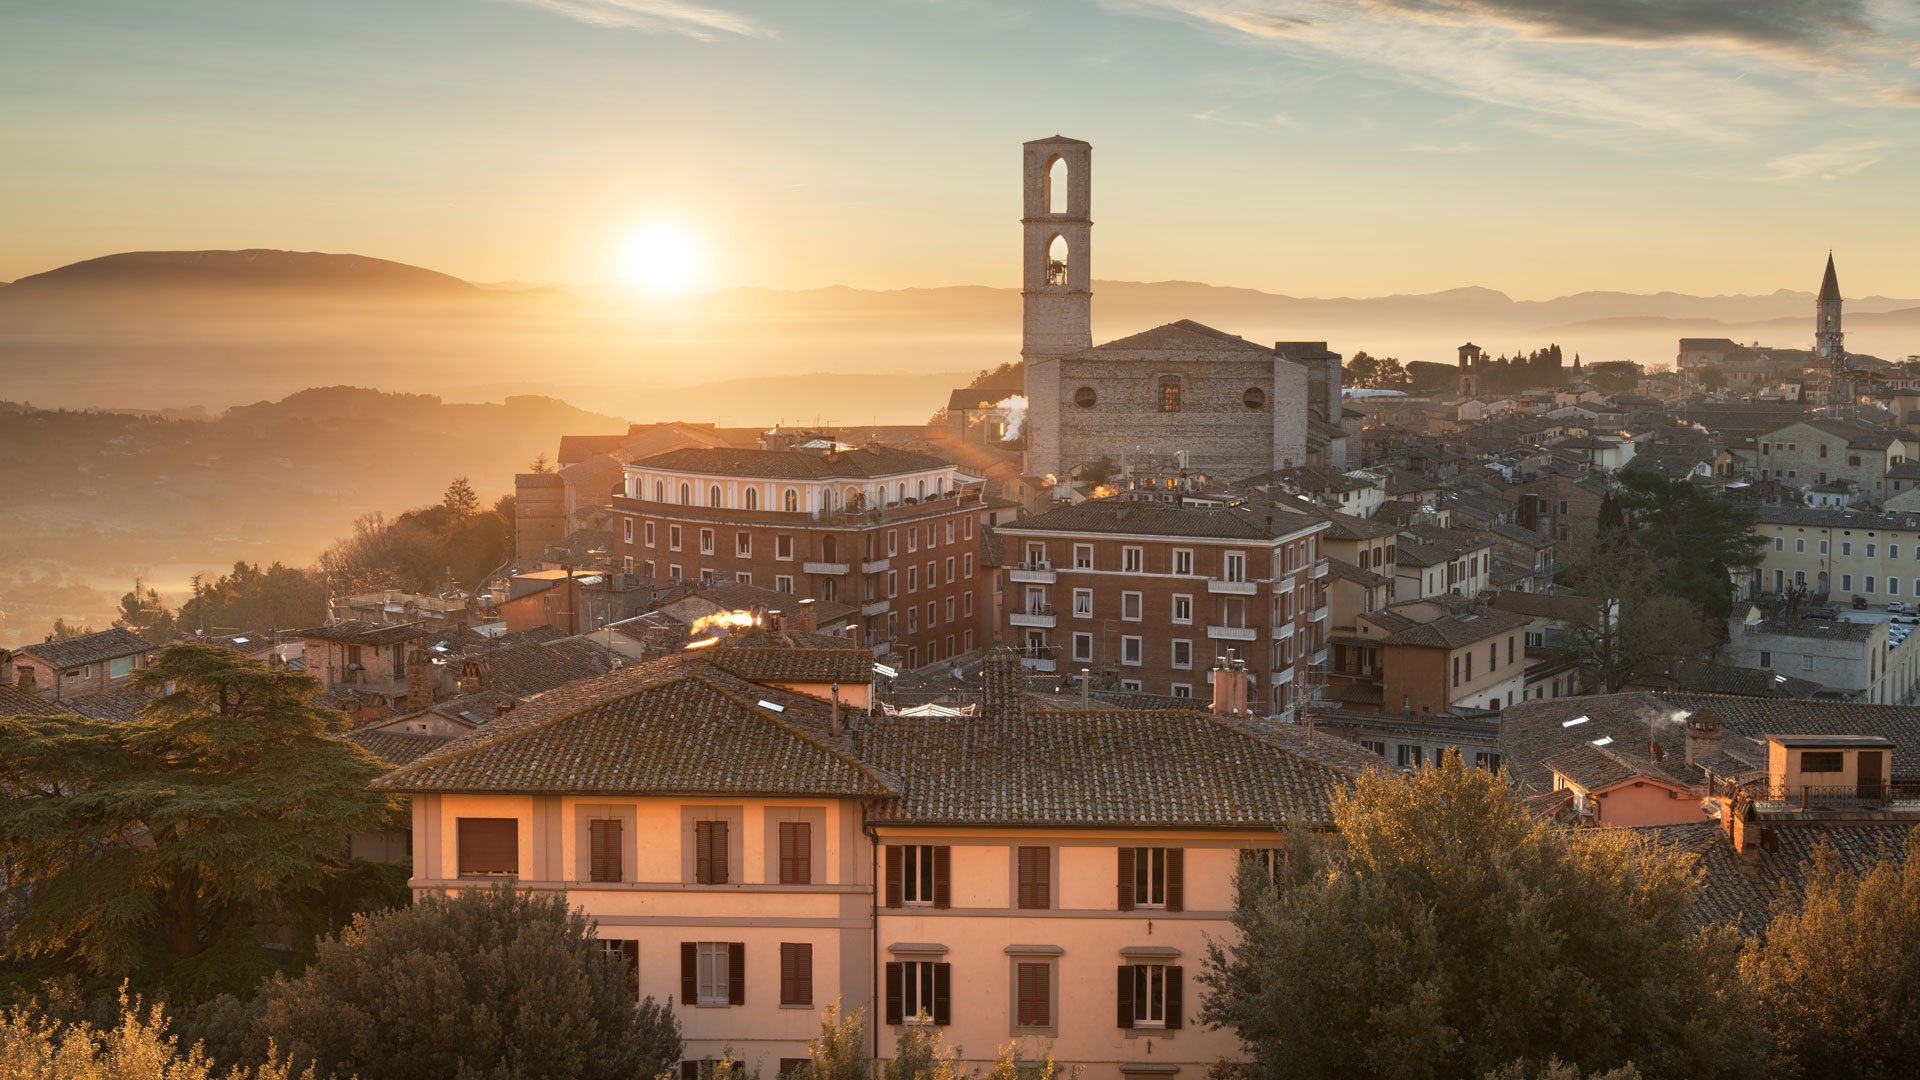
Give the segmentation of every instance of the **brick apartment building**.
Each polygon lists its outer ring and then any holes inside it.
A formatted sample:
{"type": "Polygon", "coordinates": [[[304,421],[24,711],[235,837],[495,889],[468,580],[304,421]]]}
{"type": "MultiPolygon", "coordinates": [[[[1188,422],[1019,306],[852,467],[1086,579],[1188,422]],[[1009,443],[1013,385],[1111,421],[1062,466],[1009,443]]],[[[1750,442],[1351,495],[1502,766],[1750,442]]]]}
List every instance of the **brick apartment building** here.
{"type": "Polygon", "coordinates": [[[1086,667],[1101,682],[1168,697],[1205,697],[1214,660],[1232,653],[1250,669],[1249,705],[1258,713],[1277,714],[1289,708],[1310,664],[1324,664],[1328,614],[1323,534],[1331,527],[1325,516],[1278,504],[1207,505],[1107,499],[1055,510],[999,526],[1003,557],[1008,562],[1003,639],[1018,648],[1031,669],[1075,673],[1086,667]]]}
{"type": "Polygon", "coordinates": [[[983,647],[992,639],[992,574],[982,566],[983,541],[998,517],[1011,517],[1016,508],[986,499],[982,485],[939,458],[886,446],[788,446],[783,439],[765,441],[762,448],[685,448],[642,459],[625,466],[625,494],[614,497],[614,554],[625,571],[656,579],[747,583],[806,599],[858,605],[861,639],[895,663],[912,669],[983,647]]]}

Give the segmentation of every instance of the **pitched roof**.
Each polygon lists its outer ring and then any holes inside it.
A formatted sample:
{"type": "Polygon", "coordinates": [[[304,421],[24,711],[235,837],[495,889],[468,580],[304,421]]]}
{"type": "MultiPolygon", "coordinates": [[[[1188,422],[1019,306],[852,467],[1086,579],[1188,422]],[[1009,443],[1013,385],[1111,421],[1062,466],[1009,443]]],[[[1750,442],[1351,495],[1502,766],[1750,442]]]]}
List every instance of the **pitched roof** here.
{"type": "Polygon", "coordinates": [[[434,632],[421,623],[409,623],[394,625],[384,625],[360,621],[344,621],[299,631],[300,637],[359,645],[375,646],[397,644],[431,636],[434,632]]]}
{"type": "Polygon", "coordinates": [[[951,463],[931,455],[875,444],[827,454],[810,451],[711,447],[689,447],[654,455],[633,463],[636,467],[704,474],[799,480],[862,479],[947,468],[951,463]]]}
{"type": "Polygon", "coordinates": [[[384,731],[373,728],[364,728],[345,734],[343,738],[362,747],[390,766],[398,767],[409,763],[428,753],[438,749],[452,741],[453,736],[384,731]]]}
{"type": "Polygon", "coordinates": [[[32,715],[45,716],[70,714],[73,710],[61,704],[41,697],[37,694],[27,693],[6,685],[0,685],[0,716],[32,715]]]}
{"type": "Polygon", "coordinates": [[[641,794],[737,794],[872,797],[888,794],[891,787],[876,772],[825,740],[827,706],[806,697],[747,683],[696,656],[681,654],[553,691],[375,781],[377,789],[405,792],[434,791],[641,794]],[[760,700],[781,706],[780,713],[761,706],[760,700]]]}
{"type": "Polygon", "coordinates": [[[115,659],[156,650],[158,646],[127,630],[113,628],[103,631],[23,646],[16,651],[28,653],[57,668],[68,668],[115,659]]]}
{"type": "Polygon", "coordinates": [[[840,683],[849,687],[868,684],[872,679],[874,655],[871,650],[859,647],[841,648],[794,648],[723,644],[706,657],[712,664],[745,680],[758,683],[840,683]]]}
{"type": "Polygon", "coordinates": [[[1088,352],[1153,350],[1158,351],[1202,352],[1239,351],[1272,356],[1273,350],[1242,338],[1191,320],[1180,320],[1095,346],[1088,352]]]}
{"type": "Polygon", "coordinates": [[[139,719],[142,711],[159,695],[153,690],[130,686],[84,695],[70,699],[67,703],[71,710],[96,719],[119,722],[131,722],[139,719]]]}
{"type": "Polygon", "coordinates": [[[1589,742],[1550,757],[1542,763],[1548,769],[1567,778],[1589,792],[1599,791],[1617,784],[1638,779],[1655,781],[1684,789],[1689,788],[1689,781],[1673,774],[1657,762],[1645,757],[1631,757],[1589,742]]]}
{"type": "Polygon", "coordinates": [[[562,685],[603,674],[612,669],[612,662],[607,649],[583,638],[570,638],[548,643],[534,643],[496,650],[486,656],[486,684],[488,689],[522,699],[529,698],[562,685]]]}
{"type": "Polygon", "coordinates": [[[1690,914],[1697,925],[1729,924],[1752,936],[1766,932],[1775,904],[1782,902],[1797,907],[1804,896],[1807,875],[1815,848],[1824,844],[1844,868],[1859,874],[1885,856],[1902,862],[1907,838],[1917,823],[1911,820],[1871,822],[1769,822],[1762,830],[1773,842],[1759,845],[1756,865],[1742,867],[1721,827],[1713,821],[1633,830],[1692,860],[1700,875],[1690,914]]]}
{"type": "Polygon", "coordinates": [[[1454,649],[1474,644],[1520,628],[1530,623],[1529,617],[1517,613],[1491,608],[1446,613],[1425,621],[1419,621],[1391,608],[1357,616],[1387,631],[1386,644],[1454,649]]]}
{"type": "Polygon", "coordinates": [[[1332,796],[1352,783],[1352,772],[1315,762],[1204,713],[1168,710],[1035,712],[1023,717],[878,717],[858,735],[862,754],[878,768],[899,779],[900,799],[883,813],[894,821],[933,824],[1013,824],[1071,826],[1330,826],[1332,796]]]}
{"type": "Polygon", "coordinates": [[[1078,532],[1216,539],[1273,539],[1313,528],[1328,518],[1324,515],[1311,515],[1285,505],[1245,504],[1227,507],[1136,501],[1116,497],[1089,501],[998,524],[1001,532],[1078,532]]]}

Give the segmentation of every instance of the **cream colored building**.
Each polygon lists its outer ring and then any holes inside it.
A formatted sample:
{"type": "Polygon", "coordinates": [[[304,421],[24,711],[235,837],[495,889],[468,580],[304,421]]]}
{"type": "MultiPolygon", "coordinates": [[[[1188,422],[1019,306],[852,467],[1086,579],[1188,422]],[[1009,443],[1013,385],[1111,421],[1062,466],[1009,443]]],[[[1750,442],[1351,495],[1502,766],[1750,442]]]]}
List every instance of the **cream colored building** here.
{"type": "Polygon", "coordinates": [[[1833,509],[1769,508],[1758,511],[1755,530],[1763,539],[1756,591],[1778,595],[1800,587],[1812,598],[1831,598],[1835,604],[1847,605],[1856,594],[1877,608],[1895,600],[1912,605],[1920,601],[1920,513],[1881,514],[1833,509]]]}
{"type": "MultiPolygon", "coordinates": [[[[654,662],[552,692],[378,780],[380,789],[412,795],[416,894],[511,881],[524,890],[565,891],[634,973],[635,992],[672,1004],[687,1039],[686,1076],[727,1049],[769,1078],[802,1057],[827,1003],[869,1011],[875,1056],[887,1057],[906,1024],[937,1023],[976,1069],[1010,1040],[1083,1069],[1089,1080],[1137,1076],[1205,1076],[1216,1061],[1240,1057],[1235,1037],[1197,1023],[1204,993],[1198,978],[1208,942],[1230,938],[1234,880],[1246,852],[1275,858],[1290,829],[1327,830],[1331,800],[1370,759],[1355,746],[1340,764],[1296,754],[1246,716],[1170,711],[1047,711],[1027,697],[1017,655],[990,656],[978,715],[954,717],[869,716],[812,695],[856,680],[873,659],[863,650],[793,649],[778,661],[720,646],[654,662]]],[[[1229,706],[1236,676],[1221,670],[1215,680],[1229,706]]]]}

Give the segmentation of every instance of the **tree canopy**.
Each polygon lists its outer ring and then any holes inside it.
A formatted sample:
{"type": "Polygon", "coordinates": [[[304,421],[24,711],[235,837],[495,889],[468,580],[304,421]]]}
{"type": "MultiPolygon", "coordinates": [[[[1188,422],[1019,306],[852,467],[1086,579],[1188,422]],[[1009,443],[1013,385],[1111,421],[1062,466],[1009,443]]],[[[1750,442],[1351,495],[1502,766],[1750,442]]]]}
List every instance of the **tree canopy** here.
{"type": "Polygon", "coordinates": [[[1713,627],[1715,640],[1724,640],[1725,623],[1732,610],[1734,578],[1758,565],[1763,540],[1754,530],[1752,513],[1687,481],[1642,470],[1627,469],[1619,474],[1616,498],[1625,519],[1625,544],[1660,567],[1656,585],[1660,592],[1690,600],[1713,627]]]}
{"type": "Polygon", "coordinates": [[[302,628],[323,623],[327,615],[326,585],[316,574],[276,562],[263,569],[257,563],[236,562],[230,572],[210,582],[196,576],[194,594],[181,606],[177,621],[180,628],[189,633],[204,630],[210,634],[302,628]]]}
{"type": "Polygon", "coordinates": [[[351,831],[386,824],[393,807],[366,787],[385,767],[359,747],[336,738],[345,716],[310,704],[320,685],[307,674],[277,670],[211,644],[172,645],[135,676],[137,685],[158,695],[135,722],[109,722],[73,715],[0,718],[0,774],[11,797],[0,801],[0,851],[15,916],[4,946],[9,958],[70,964],[102,980],[134,979],[194,1000],[255,981],[274,964],[260,944],[255,922],[291,924],[302,942],[334,917],[327,888],[350,867],[345,857],[351,831]]]}
{"type": "Polygon", "coordinates": [[[1371,775],[1335,804],[1338,840],[1320,845],[1310,867],[1272,882],[1251,865],[1243,869],[1234,919],[1238,942],[1209,948],[1203,1020],[1238,1032],[1257,1075],[1297,1078],[1448,1078],[1480,1076],[1512,1065],[1543,1068],[1555,1058],[1584,1073],[1634,1065],[1651,1080],[1732,1076],[1747,1057],[1749,1033],[1737,985],[1710,973],[1729,971],[1738,953],[1733,930],[1696,931],[1687,917],[1693,886],[1688,865],[1622,833],[1571,835],[1526,814],[1503,776],[1467,768],[1450,752],[1441,766],[1418,770],[1411,779],[1371,775]]]}

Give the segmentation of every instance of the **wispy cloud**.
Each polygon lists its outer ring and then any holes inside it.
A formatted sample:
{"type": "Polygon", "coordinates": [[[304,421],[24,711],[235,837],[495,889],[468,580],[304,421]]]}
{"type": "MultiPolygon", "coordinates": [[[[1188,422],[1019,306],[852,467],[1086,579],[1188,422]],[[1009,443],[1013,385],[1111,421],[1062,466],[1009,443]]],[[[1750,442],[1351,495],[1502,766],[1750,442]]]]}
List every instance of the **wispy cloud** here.
{"type": "Polygon", "coordinates": [[[1310,62],[1308,66],[1396,81],[1500,110],[1506,122],[1564,140],[1619,143],[1650,134],[1711,143],[1738,141],[1752,132],[1850,95],[1873,100],[1888,82],[1887,69],[1920,35],[1888,14],[1882,0],[1247,0],[1108,0],[1122,10],[1156,9],[1251,37],[1310,62]]]}
{"type": "Polygon", "coordinates": [[[712,40],[723,34],[759,37],[774,36],[774,31],[741,14],[681,0],[511,0],[516,3],[545,10],[586,24],[609,28],[661,33],[674,33],[701,40],[712,40]]]}
{"type": "Polygon", "coordinates": [[[1420,143],[1411,144],[1405,147],[1406,152],[1442,155],[1460,155],[1474,152],[1479,149],[1476,144],[1462,141],[1448,144],[1420,143]]]}
{"type": "Polygon", "coordinates": [[[1259,130],[1269,128],[1291,126],[1294,122],[1292,118],[1284,114],[1274,114],[1262,119],[1253,119],[1241,118],[1229,115],[1221,108],[1212,108],[1191,114],[1190,118],[1203,123],[1259,130]]]}
{"type": "Polygon", "coordinates": [[[1816,178],[1827,181],[1856,174],[1879,163],[1892,143],[1886,140],[1840,139],[1825,142],[1809,150],[1778,157],[1767,163],[1768,174],[1764,179],[1779,183],[1790,183],[1816,178]]]}

